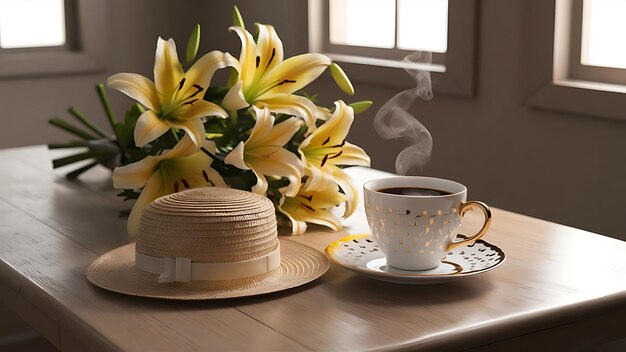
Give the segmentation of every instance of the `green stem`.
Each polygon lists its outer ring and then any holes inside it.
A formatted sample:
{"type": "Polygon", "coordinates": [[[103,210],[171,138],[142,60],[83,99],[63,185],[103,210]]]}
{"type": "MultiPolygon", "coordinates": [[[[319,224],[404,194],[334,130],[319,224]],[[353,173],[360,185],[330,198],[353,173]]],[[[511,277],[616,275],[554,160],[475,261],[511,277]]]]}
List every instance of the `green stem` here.
{"type": "Polygon", "coordinates": [[[108,137],[105,131],[104,131],[96,125],[75,108],[73,107],[72,107],[68,110],[70,114],[71,114],[80,122],[85,126],[90,129],[101,137],[108,138],[108,137]]]}
{"type": "Polygon", "coordinates": [[[177,133],[174,129],[172,129],[170,130],[176,142],[179,142],[180,139],[177,133]]]}
{"type": "Polygon", "coordinates": [[[49,120],[49,123],[53,125],[62,129],[71,134],[73,134],[86,140],[92,140],[98,138],[73,126],[64,121],[57,117],[56,117],[49,120]]]}

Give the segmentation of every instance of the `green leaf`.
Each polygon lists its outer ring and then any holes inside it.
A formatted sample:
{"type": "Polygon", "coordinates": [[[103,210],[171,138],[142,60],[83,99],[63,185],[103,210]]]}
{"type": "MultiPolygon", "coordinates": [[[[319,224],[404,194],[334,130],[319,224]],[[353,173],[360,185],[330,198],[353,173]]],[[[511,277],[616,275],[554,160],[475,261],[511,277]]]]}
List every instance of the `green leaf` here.
{"type": "Polygon", "coordinates": [[[124,201],[134,199],[138,199],[140,192],[137,192],[131,189],[126,189],[116,195],[119,197],[124,197],[124,201]]]}
{"type": "Polygon", "coordinates": [[[71,148],[86,147],[88,143],[84,140],[75,140],[77,141],[72,141],[64,143],[52,143],[48,144],[48,148],[50,149],[54,149],[71,148]]]}
{"type": "Polygon", "coordinates": [[[91,151],[81,153],[62,158],[57,159],[53,160],[53,168],[56,168],[64,166],[80,161],[96,157],[101,155],[95,153],[91,151]]]}
{"type": "Polygon", "coordinates": [[[233,26],[241,27],[241,28],[245,30],[245,25],[240,12],[237,6],[233,6],[233,11],[232,16],[233,26]]]}
{"type": "Polygon", "coordinates": [[[96,125],[79,111],[76,108],[72,107],[67,110],[80,122],[85,126],[100,136],[106,138],[108,137],[106,132],[96,125]]]}
{"type": "Polygon", "coordinates": [[[223,133],[205,133],[206,139],[210,139],[209,140],[216,138],[223,137],[223,133]]]}
{"type": "Polygon", "coordinates": [[[84,139],[89,140],[96,139],[96,137],[64,121],[57,117],[56,117],[49,120],[48,122],[53,125],[64,130],[69,133],[84,139]]]}
{"type": "Polygon", "coordinates": [[[354,89],[352,84],[347,76],[343,70],[340,66],[333,62],[329,67],[332,76],[335,82],[341,90],[350,95],[354,95],[354,89]]]}
{"type": "Polygon", "coordinates": [[[100,99],[102,105],[108,118],[112,128],[114,128],[115,123],[117,122],[112,110],[112,108],[106,92],[106,89],[103,83],[99,83],[96,87],[96,90],[100,99]]]}
{"type": "Polygon", "coordinates": [[[187,44],[186,55],[186,63],[189,67],[194,61],[198,51],[200,42],[200,25],[196,24],[190,36],[187,44]]]}
{"type": "Polygon", "coordinates": [[[94,167],[100,163],[102,161],[104,161],[104,159],[97,159],[97,160],[66,174],[66,178],[69,180],[75,179],[80,175],[86,171],[94,167]]]}
{"type": "Polygon", "coordinates": [[[349,104],[349,106],[353,108],[354,112],[355,115],[363,112],[370,108],[372,106],[373,102],[369,100],[365,100],[363,101],[359,101],[349,104]]]}

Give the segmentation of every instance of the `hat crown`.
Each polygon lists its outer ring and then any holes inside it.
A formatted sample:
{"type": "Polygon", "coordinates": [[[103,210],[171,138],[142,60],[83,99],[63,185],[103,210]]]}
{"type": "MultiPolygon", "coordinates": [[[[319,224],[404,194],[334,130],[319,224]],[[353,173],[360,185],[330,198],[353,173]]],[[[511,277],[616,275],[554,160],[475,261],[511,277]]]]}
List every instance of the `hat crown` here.
{"type": "Polygon", "coordinates": [[[208,187],[187,190],[162,197],[149,204],[144,210],[139,224],[136,248],[137,252],[154,257],[177,257],[190,258],[192,262],[205,263],[219,263],[236,262],[258,258],[271,253],[278,245],[276,216],[274,206],[270,200],[260,195],[235,189],[216,187],[208,187]]]}

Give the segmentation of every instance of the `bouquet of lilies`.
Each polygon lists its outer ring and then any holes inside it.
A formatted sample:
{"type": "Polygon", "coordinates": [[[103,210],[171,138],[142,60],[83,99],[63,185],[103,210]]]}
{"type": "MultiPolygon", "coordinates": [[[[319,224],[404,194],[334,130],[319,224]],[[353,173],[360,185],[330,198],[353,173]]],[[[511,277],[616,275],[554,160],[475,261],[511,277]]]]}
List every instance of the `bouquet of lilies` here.
{"type": "Polygon", "coordinates": [[[108,78],[107,85],[138,101],[127,114],[124,122],[113,126],[121,153],[120,164],[113,172],[113,187],[125,190],[120,195],[136,201],[129,216],[128,231],[131,238],[135,236],[142,209],[158,197],[191,188],[214,186],[238,188],[267,196],[275,205],[278,214],[291,222],[293,234],[305,233],[308,223],[322,224],[336,230],[341,228],[341,217],[348,217],[355,209],[358,193],[342,167],[353,165],[369,166],[371,160],[362,149],[345,141],[356,111],[363,111],[372,104],[367,100],[348,105],[339,99],[331,108],[317,106],[315,98],[305,94],[302,89],[318,77],[328,68],[337,85],[347,94],[354,94],[352,85],[341,68],[322,54],[310,53],[284,59],[281,41],[272,25],[256,24],[256,37],[247,31],[236,7],[233,13],[234,26],[228,28],[239,36],[242,44],[239,59],[219,51],[212,51],[196,59],[200,33],[198,25],[191,36],[186,51],[187,70],[180,64],[174,40],[158,39],[154,67],[154,81],[135,73],[118,73],[108,78]],[[228,83],[222,86],[210,86],[216,70],[230,68],[231,73],[228,83]],[[332,209],[343,204],[341,212],[332,209]]]}

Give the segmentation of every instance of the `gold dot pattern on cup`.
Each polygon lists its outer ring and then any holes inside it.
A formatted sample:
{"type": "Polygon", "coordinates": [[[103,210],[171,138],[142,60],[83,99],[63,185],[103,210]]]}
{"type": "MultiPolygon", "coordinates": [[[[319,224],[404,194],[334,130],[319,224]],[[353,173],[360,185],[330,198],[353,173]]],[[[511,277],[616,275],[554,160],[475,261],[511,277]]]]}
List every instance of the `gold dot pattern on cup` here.
{"type": "Polygon", "coordinates": [[[407,246],[421,248],[428,248],[440,252],[450,241],[460,221],[457,207],[446,208],[445,212],[442,208],[433,210],[425,209],[411,209],[401,208],[397,211],[383,203],[369,203],[377,211],[371,213],[368,222],[375,238],[380,242],[388,246],[390,251],[394,249],[403,249],[407,246]],[[437,233],[437,240],[432,234],[437,233]],[[401,243],[401,239],[408,240],[401,243]]]}

